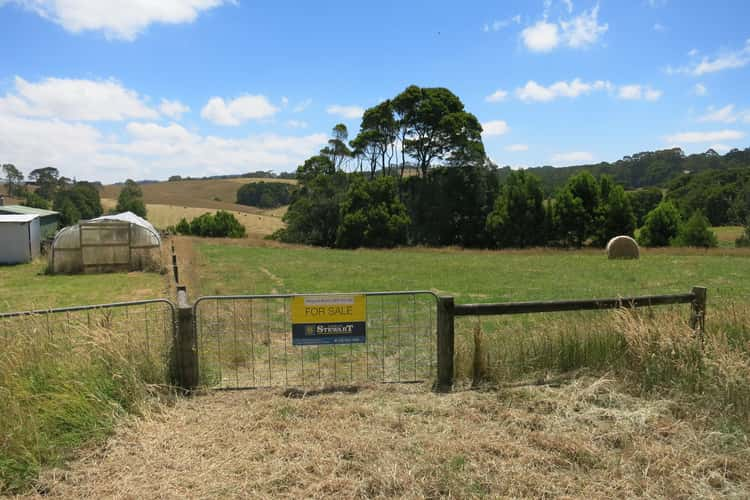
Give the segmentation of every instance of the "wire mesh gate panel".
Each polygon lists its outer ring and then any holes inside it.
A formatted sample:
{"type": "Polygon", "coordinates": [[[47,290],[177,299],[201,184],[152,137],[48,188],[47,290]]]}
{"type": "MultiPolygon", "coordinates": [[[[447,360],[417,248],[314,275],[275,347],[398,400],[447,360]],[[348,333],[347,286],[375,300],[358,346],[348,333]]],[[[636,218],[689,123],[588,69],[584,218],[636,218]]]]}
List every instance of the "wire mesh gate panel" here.
{"type": "MultiPolygon", "coordinates": [[[[357,344],[310,345],[292,345],[291,305],[294,295],[212,296],[199,298],[194,304],[194,313],[201,385],[218,388],[241,388],[283,386],[306,387],[373,382],[408,382],[428,380],[434,376],[436,359],[436,296],[429,291],[366,293],[366,342],[357,344]]],[[[346,294],[311,294],[323,296],[350,295],[346,294]]]]}
{"type": "Polygon", "coordinates": [[[0,351],[9,350],[12,343],[39,340],[51,341],[52,346],[57,343],[75,344],[84,348],[102,335],[118,343],[129,360],[142,367],[150,367],[152,382],[164,383],[168,381],[169,354],[172,345],[175,325],[175,307],[168,299],[153,299],[149,300],[16,312],[0,313],[0,351]]]}

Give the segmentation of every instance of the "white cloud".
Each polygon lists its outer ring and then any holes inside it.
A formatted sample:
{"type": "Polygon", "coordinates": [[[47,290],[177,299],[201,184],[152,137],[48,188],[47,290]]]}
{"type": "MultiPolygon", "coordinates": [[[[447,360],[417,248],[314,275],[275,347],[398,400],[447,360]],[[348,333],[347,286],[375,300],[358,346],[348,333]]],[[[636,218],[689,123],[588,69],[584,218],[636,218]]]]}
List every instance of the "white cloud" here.
{"type": "Polygon", "coordinates": [[[205,119],[219,125],[232,126],[239,125],[249,120],[255,120],[269,117],[275,114],[279,109],[274,107],[266,97],[262,95],[244,95],[235,99],[225,102],[223,98],[219,97],[212,97],[203,108],[200,115],[205,119]]]}
{"type": "Polygon", "coordinates": [[[513,24],[520,24],[521,20],[520,14],[518,14],[509,18],[500,20],[495,20],[491,23],[484,24],[481,31],[488,32],[496,32],[501,30],[513,24]]]}
{"type": "MultiPolygon", "coordinates": [[[[598,4],[588,11],[584,11],[580,14],[565,20],[560,20],[558,24],[547,20],[550,4],[546,2],[543,19],[521,31],[521,38],[525,46],[533,52],[549,52],[562,44],[568,47],[578,49],[585,48],[598,42],[600,38],[608,29],[608,23],[599,24],[598,18],[599,8],[598,4]]],[[[568,14],[572,13],[573,7],[572,2],[565,1],[568,14]]]]}
{"type": "Polygon", "coordinates": [[[549,102],[559,97],[575,98],[583,94],[587,94],[593,91],[608,90],[612,89],[612,84],[607,81],[599,80],[592,82],[584,82],[577,78],[569,82],[559,81],[554,83],[547,87],[545,87],[532,80],[528,81],[524,87],[515,89],[517,97],[523,101],[549,102]]]}
{"type": "Polygon", "coordinates": [[[722,154],[728,152],[731,148],[730,146],[723,144],[721,144],[717,143],[710,146],[710,149],[712,149],[717,152],[722,154]]]}
{"type": "Polygon", "coordinates": [[[289,120],[286,125],[292,128],[306,128],[308,127],[308,123],[304,121],[298,120],[289,120]]]}
{"type": "Polygon", "coordinates": [[[721,141],[726,141],[739,140],[744,138],[745,134],[742,131],[725,129],[726,130],[699,132],[688,132],[678,133],[665,137],[665,142],[678,145],[682,143],[709,143],[721,141]]]}
{"type": "Polygon", "coordinates": [[[505,147],[505,150],[511,152],[519,152],[528,151],[529,147],[527,144],[512,144],[510,145],[505,147]]]}
{"type": "Polygon", "coordinates": [[[361,118],[364,112],[364,109],[358,106],[331,105],[325,110],[329,114],[339,116],[343,118],[350,119],[357,119],[361,118]]]}
{"type": "Polygon", "coordinates": [[[173,24],[192,23],[201,12],[232,2],[229,0],[186,0],[140,1],[132,2],[116,0],[10,0],[60,25],[69,32],[78,33],[85,31],[102,31],[107,38],[132,41],[149,25],[155,23],[173,24]]]}
{"type": "Polygon", "coordinates": [[[697,83],[694,87],[693,92],[696,96],[703,96],[707,95],[708,91],[706,86],[705,85],[701,83],[697,83]]]}
{"type": "Polygon", "coordinates": [[[299,103],[293,108],[293,112],[297,113],[305,111],[312,103],[312,99],[308,99],[310,98],[304,100],[299,103]]]}
{"type": "Polygon", "coordinates": [[[504,101],[506,98],[508,94],[508,92],[504,90],[500,89],[499,89],[494,92],[494,93],[490,95],[485,98],[485,101],[493,103],[500,102],[504,101]]]}
{"type": "Polygon", "coordinates": [[[558,46],[559,42],[558,26],[554,24],[542,20],[533,25],[526,28],[522,31],[521,35],[523,42],[528,49],[534,52],[549,52],[558,46]]]}
{"type": "Polygon", "coordinates": [[[618,96],[620,99],[631,100],[639,100],[644,99],[650,101],[656,101],[662,96],[663,92],[649,87],[636,84],[631,85],[624,85],[619,87],[618,96]]]}
{"type": "Polygon", "coordinates": [[[565,4],[568,14],[571,14],[573,10],[573,4],[571,0],[563,0],[564,5],[565,4]]]}
{"type": "Polygon", "coordinates": [[[739,121],[746,123],[750,123],[750,109],[747,109],[735,112],[735,107],[732,103],[721,108],[717,109],[712,106],[708,108],[705,114],[697,119],[700,122],[709,122],[732,123],[739,121]]]}
{"type": "Polygon", "coordinates": [[[667,28],[663,25],[659,23],[655,23],[653,26],[653,30],[657,32],[662,32],[666,31],[667,28]]]}
{"type": "Polygon", "coordinates": [[[699,52],[696,48],[692,48],[687,54],[688,56],[693,57],[697,56],[699,52]]]}
{"type": "Polygon", "coordinates": [[[283,107],[285,107],[289,104],[289,100],[288,97],[284,96],[282,96],[281,99],[281,103],[283,107]]]}
{"type": "Polygon", "coordinates": [[[183,114],[189,112],[190,108],[186,105],[177,100],[171,101],[166,99],[162,99],[160,104],[159,109],[162,114],[171,118],[179,120],[183,114]]]}
{"type": "Polygon", "coordinates": [[[493,120],[481,124],[483,130],[482,134],[485,136],[494,136],[503,135],[509,132],[510,128],[506,122],[502,120],[493,120]]]}
{"type": "Polygon", "coordinates": [[[599,5],[597,4],[592,10],[584,12],[568,21],[561,21],[560,24],[562,30],[564,42],[570,47],[575,48],[582,48],[592,45],[598,41],[600,36],[608,30],[608,24],[599,24],[597,19],[598,15],[599,5]]]}
{"type": "Polygon", "coordinates": [[[19,116],[36,117],[53,117],[66,120],[85,121],[118,121],[126,119],[139,118],[153,119],[158,117],[158,112],[147,105],[137,92],[125,88],[115,80],[104,80],[100,81],[76,79],[48,78],[36,83],[29,82],[20,77],[16,76],[14,81],[15,91],[0,99],[0,109],[19,116]]]}
{"type": "Polygon", "coordinates": [[[552,160],[553,163],[569,165],[570,164],[580,163],[585,162],[590,162],[594,160],[594,156],[591,152],[578,151],[576,152],[572,152],[560,153],[553,155],[552,160]]]}
{"type": "MultiPolygon", "coordinates": [[[[734,69],[744,67],[750,63],[750,39],[747,39],[743,48],[732,51],[726,51],[713,58],[703,56],[700,61],[691,63],[689,65],[676,68],[669,66],[665,69],[668,74],[680,73],[687,74],[694,76],[700,76],[729,69],[734,69]]],[[[691,49],[689,55],[693,56],[697,54],[697,50],[694,54],[691,49]]]]}

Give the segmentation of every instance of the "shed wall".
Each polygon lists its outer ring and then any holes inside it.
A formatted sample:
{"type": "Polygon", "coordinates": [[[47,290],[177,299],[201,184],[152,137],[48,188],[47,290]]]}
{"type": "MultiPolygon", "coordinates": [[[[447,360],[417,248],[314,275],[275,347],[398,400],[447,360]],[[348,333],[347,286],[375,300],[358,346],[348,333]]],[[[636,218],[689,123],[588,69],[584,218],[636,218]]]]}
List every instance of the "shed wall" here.
{"type": "Polygon", "coordinates": [[[14,264],[30,262],[31,258],[29,232],[29,222],[2,222],[0,225],[0,264],[14,264]]]}

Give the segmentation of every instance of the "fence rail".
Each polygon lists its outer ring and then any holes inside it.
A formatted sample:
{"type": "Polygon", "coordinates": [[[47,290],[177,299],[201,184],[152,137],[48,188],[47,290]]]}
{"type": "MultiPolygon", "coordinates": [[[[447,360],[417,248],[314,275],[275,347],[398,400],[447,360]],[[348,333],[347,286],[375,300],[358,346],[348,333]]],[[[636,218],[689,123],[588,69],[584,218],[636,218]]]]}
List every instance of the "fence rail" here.
{"type": "Polygon", "coordinates": [[[704,327],[707,292],[705,287],[693,287],[690,292],[682,294],[656,295],[578,300],[538,301],[482,304],[467,304],[455,305],[453,297],[438,297],[437,376],[436,389],[440,391],[449,391],[453,384],[455,344],[455,316],[481,316],[543,313],[573,311],[647,307],[678,304],[691,304],[690,325],[702,339],[704,327]]]}

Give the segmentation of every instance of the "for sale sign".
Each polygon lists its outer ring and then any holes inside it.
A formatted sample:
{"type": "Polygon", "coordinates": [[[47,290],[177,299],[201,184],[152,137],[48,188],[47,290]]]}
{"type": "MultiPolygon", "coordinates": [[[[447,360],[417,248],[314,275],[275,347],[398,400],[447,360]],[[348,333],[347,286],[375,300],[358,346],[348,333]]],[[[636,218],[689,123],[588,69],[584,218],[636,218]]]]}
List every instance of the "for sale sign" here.
{"type": "Polygon", "coordinates": [[[362,343],[366,342],[366,297],[362,294],[351,295],[309,296],[297,296],[292,299],[292,329],[293,345],[339,344],[362,343]]]}

